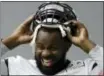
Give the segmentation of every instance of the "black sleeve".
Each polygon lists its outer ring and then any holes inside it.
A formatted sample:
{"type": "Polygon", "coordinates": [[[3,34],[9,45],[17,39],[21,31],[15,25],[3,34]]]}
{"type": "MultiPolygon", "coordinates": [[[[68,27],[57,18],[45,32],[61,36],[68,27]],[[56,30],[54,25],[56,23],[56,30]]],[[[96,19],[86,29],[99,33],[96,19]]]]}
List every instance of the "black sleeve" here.
{"type": "Polygon", "coordinates": [[[5,59],[5,63],[7,67],[7,72],[8,76],[9,76],[9,70],[8,63],[8,59],[5,59]]]}

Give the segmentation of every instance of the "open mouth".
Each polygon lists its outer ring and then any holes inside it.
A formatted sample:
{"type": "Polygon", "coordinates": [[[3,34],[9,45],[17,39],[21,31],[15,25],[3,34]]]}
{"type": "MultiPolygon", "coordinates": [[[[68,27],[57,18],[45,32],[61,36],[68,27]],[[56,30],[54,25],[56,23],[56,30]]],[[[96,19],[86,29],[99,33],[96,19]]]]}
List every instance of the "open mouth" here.
{"type": "Polygon", "coordinates": [[[51,59],[42,59],[41,61],[43,66],[47,67],[51,67],[53,65],[54,61],[51,59]]]}

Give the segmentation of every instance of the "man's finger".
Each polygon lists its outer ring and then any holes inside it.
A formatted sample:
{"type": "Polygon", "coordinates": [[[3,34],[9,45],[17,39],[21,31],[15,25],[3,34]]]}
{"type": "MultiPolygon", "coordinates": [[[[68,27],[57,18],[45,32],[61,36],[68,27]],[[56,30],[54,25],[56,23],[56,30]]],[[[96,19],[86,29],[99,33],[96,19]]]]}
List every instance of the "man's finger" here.
{"type": "Polygon", "coordinates": [[[31,23],[35,16],[33,15],[29,16],[22,24],[22,26],[27,27],[29,27],[31,23]]]}
{"type": "Polygon", "coordinates": [[[71,20],[65,23],[66,28],[67,26],[72,27],[77,27],[79,29],[84,27],[84,24],[77,20],[71,20]]]}
{"type": "Polygon", "coordinates": [[[84,28],[83,28],[79,31],[81,31],[80,35],[81,39],[84,35],[84,37],[88,37],[88,33],[86,29],[84,28]]]}
{"type": "Polygon", "coordinates": [[[70,32],[71,31],[69,27],[63,27],[63,29],[64,29],[66,33],[68,38],[72,40],[72,36],[70,32]]]}

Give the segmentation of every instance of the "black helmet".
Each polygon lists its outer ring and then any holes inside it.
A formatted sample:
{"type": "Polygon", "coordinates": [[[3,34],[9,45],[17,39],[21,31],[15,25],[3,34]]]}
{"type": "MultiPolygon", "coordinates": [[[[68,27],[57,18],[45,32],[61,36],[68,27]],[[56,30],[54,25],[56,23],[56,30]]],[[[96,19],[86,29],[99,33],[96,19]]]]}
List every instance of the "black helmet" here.
{"type": "Polygon", "coordinates": [[[73,11],[72,7],[71,7],[68,5],[64,3],[54,2],[46,2],[48,3],[44,3],[40,5],[37,12],[36,11],[35,19],[33,23],[35,22],[39,23],[50,24],[58,24],[56,23],[61,24],[62,24],[70,20],[74,20],[72,19],[76,20],[77,18],[74,12],[73,11]]]}

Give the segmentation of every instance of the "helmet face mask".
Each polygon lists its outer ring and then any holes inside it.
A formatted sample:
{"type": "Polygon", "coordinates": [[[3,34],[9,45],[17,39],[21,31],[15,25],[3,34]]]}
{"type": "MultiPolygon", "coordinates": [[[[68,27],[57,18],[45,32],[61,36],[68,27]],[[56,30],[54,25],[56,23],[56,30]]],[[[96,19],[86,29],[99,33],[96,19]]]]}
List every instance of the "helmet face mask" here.
{"type": "Polygon", "coordinates": [[[35,20],[39,25],[40,23],[43,24],[41,23],[46,24],[50,24],[48,25],[57,24],[62,24],[70,20],[74,20],[72,19],[76,20],[77,19],[75,14],[74,13],[72,8],[68,5],[63,3],[55,2],[50,2],[48,3],[44,3],[41,5],[39,7],[38,11],[37,11],[35,16],[36,20],[35,20]],[[51,18],[51,20],[47,20],[50,18],[51,18]],[[57,21],[54,21],[55,18],[57,21]]]}

